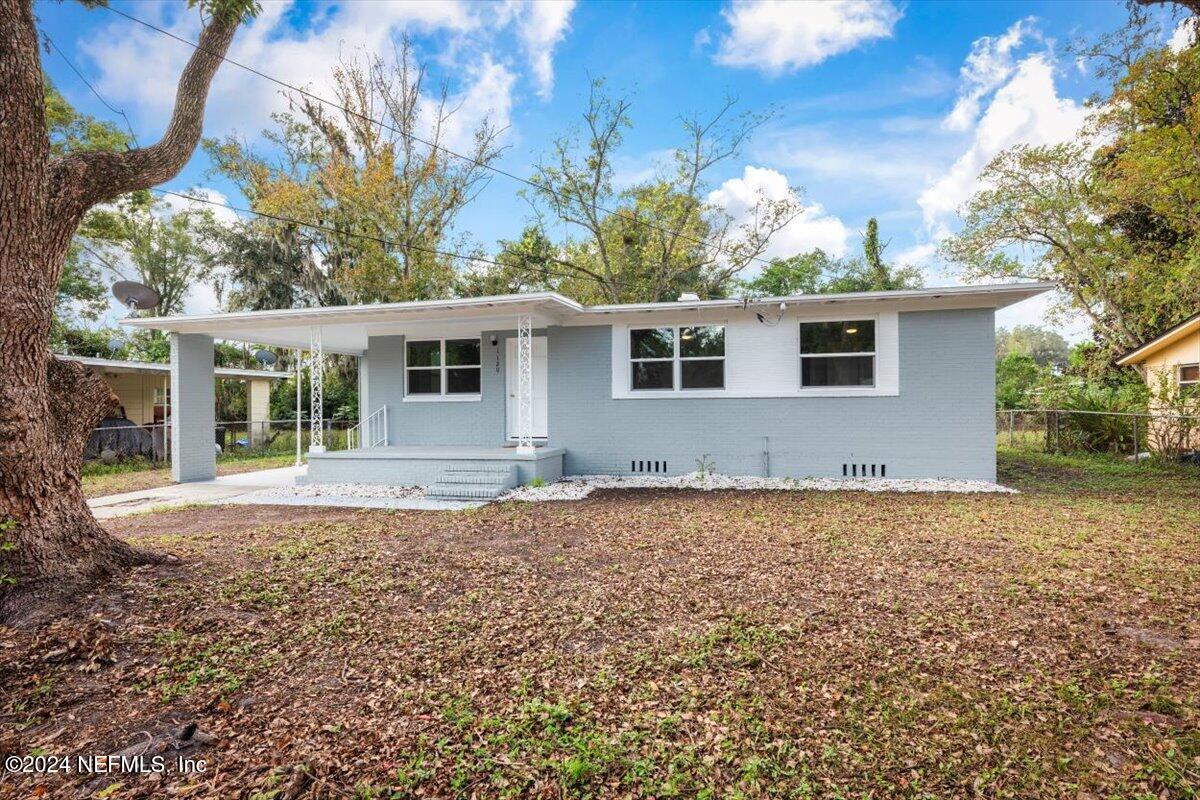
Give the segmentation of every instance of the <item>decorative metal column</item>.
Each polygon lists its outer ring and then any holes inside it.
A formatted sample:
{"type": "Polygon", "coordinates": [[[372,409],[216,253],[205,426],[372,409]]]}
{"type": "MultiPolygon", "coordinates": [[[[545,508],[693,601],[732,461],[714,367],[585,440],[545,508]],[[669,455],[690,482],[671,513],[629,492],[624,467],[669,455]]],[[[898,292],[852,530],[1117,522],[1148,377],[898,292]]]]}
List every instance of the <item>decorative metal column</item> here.
{"type": "Polygon", "coordinates": [[[323,357],[322,330],[320,326],[312,326],[310,330],[310,438],[309,453],[322,453],[326,451],[323,442],[323,357]]]}
{"type": "Polygon", "coordinates": [[[528,314],[518,315],[517,333],[518,383],[517,387],[518,413],[517,423],[518,453],[534,453],[533,440],[533,405],[532,388],[533,378],[532,359],[532,316],[528,314]]]}
{"type": "Polygon", "coordinates": [[[296,433],[296,442],[295,447],[296,451],[295,466],[298,467],[302,465],[302,380],[303,352],[302,348],[295,348],[296,409],[296,433]]]}

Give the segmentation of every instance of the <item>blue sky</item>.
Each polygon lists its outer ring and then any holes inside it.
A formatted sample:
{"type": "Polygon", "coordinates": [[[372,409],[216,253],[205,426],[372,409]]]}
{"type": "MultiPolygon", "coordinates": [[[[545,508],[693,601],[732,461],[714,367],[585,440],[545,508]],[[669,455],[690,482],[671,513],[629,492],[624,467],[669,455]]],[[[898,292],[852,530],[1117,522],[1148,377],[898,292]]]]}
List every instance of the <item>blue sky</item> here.
{"type": "MultiPolygon", "coordinates": [[[[603,76],[614,90],[633,93],[632,126],[621,152],[620,177],[636,181],[680,140],[679,115],[712,112],[726,94],[738,98],[738,108],[776,111],[740,155],[711,176],[711,198],[738,214],[752,194],[801,190],[807,212],[780,236],[771,254],[784,255],[818,246],[837,252],[854,251],[867,217],[878,216],[892,258],[922,266],[931,285],[958,281],[932,254],[938,240],[956,227],[954,209],[971,194],[979,170],[998,150],[1019,142],[1038,144],[1071,138],[1084,117],[1083,100],[1100,87],[1066,51],[1067,43],[1118,28],[1127,15],[1121,2],[872,3],[678,2],[493,3],[423,2],[286,3],[266,1],[261,17],[239,34],[230,55],[284,80],[329,96],[329,73],[340,52],[366,49],[388,53],[396,36],[409,31],[436,80],[446,79],[462,103],[456,136],[463,137],[484,114],[507,126],[502,168],[524,176],[552,138],[580,121],[590,78],[603,76]]],[[[177,72],[191,49],[107,11],[45,1],[37,6],[40,25],[111,104],[126,111],[141,142],[153,141],[167,122],[177,72]]],[[[283,107],[276,86],[227,64],[216,79],[205,135],[240,134],[255,142],[271,110],[283,107]]],[[[516,182],[498,175],[458,221],[458,230],[491,249],[498,238],[517,235],[529,214],[516,182]]],[[[182,3],[114,2],[115,7],[195,40],[200,18],[182,3]]],[[[113,118],[56,53],[43,54],[44,67],[76,107],[100,117],[113,118]]],[[[205,187],[241,203],[232,185],[207,175],[207,159],[199,152],[170,188],[205,187]]],[[[1045,303],[1030,302],[1001,315],[1001,324],[1041,321],[1045,303]]],[[[201,311],[213,298],[198,287],[188,310],[201,311]]],[[[1079,322],[1056,322],[1075,339],[1087,333],[1079,322]]]]}

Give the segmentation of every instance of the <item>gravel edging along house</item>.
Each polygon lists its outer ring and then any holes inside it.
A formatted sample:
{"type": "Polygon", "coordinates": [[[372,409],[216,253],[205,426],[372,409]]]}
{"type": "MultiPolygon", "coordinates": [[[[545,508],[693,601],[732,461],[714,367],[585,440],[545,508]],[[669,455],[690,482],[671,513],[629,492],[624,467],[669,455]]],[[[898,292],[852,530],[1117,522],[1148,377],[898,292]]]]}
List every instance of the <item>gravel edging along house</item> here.
{"type": "Polygon", "coordinates": [[[797,491],[855,491],[917,493],[924,492],[977,493],[1017,493],[1014,489],[986,481],[957,479],[881,479],[779,478],[693,473],[681,476],[571,476],[544,486],[523,486],[506,493],[497,499],[528,502],[583,499],[596,489],[682,489],[708,491],[725,490],[797,491]]]}

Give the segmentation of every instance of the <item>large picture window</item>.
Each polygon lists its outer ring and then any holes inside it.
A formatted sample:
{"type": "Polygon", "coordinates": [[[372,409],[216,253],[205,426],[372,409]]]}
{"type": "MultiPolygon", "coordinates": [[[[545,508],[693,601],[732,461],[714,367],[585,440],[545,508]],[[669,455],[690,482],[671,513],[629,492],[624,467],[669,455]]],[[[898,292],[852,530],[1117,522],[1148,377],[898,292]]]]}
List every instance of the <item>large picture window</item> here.
{"type": "Polygon", "coordinates": [[[725,385],[725,331],[724,326],[683,326],[637,329],[630,330],[631,389],[637,391],[664,391],[710,389],[723,389],[725,385]]]}
{"type": "Polygon", "coordinates": [[[875,383],[876,330],[874,320],[850,320],[848,321],[812,322],[801,323],[800,338],[801,388],[830,387],[873,387],[875,383]]]}
{"type": "Polygon", "coordinates": [[[479,339],[442,339],[425,341],[411,341],[406,343],[406,394],[412,396],[464,395],[478,395],[481,391],[481,345],[479,339]]]}

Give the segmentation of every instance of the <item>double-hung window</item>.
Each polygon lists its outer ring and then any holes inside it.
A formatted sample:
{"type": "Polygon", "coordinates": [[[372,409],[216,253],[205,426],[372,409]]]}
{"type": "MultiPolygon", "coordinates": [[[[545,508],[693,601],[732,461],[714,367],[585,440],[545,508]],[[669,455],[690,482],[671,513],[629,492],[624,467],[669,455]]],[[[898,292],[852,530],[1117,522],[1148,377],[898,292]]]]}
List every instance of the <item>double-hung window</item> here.
{"type": "Polygon", "coordinates": [[[723,326],[682,326],[651,328],[635,328],[630,331],[630,388],[635,391],[664,391],[708,389],[723,389],[725,385],[725,330],[723,326]]]}
{"type": "Polygon", "coordinates": [[[844,321],[801,322],[800,330],[801,388],[832,387],[871,387],[875,385],[876,329],[875,320],[850,320],[844,321]]]}
{"type": "Polygon", "coordinates": [[[1180,364],[1178,368],[1178,382],[1180,393],[1184,397],[1196,396],[1200,396],[1200,364],[1180,364]]]}
{"type": "Polygon", "coordinates": [[[479,339],[440,339],[424,341],[410,341],[406,343],[406,394],[410,396],[479,395],[481,390],[481,345],[479,339]]]}

